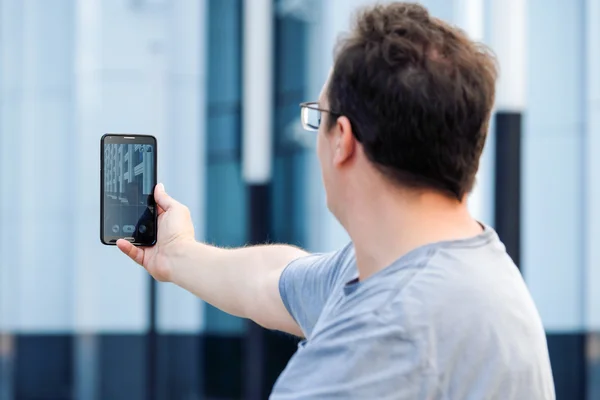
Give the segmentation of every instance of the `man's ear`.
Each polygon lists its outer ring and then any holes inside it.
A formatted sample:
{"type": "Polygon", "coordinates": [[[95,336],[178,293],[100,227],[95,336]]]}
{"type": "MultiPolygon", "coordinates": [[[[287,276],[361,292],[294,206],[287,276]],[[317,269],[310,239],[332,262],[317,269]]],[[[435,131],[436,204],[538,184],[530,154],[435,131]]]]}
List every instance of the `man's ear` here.
{"type": "Polygon", "coordinates": [[[337,119],[336,124],[335,140],[334,145],[334,156],[333,161],[335,166],[341,166],[352,158],[356,150],[356,140],[353,134],[351,123],[347,117],[342,116],[337,119]]]}

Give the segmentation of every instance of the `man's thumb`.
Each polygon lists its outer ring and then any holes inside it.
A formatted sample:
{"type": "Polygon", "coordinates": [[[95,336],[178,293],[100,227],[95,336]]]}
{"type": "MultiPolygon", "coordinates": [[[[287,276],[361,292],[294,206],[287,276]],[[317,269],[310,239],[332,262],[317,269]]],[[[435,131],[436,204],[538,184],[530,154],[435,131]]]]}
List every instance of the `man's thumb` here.
{"type": "Polygon", "coordinates": [[[177,202],[167,194],[163,184],[159,183],[156,187],[154,193],[155,200],[158,206],[162,208],[165,211],[167,211],[173,207],[177,202]]]}

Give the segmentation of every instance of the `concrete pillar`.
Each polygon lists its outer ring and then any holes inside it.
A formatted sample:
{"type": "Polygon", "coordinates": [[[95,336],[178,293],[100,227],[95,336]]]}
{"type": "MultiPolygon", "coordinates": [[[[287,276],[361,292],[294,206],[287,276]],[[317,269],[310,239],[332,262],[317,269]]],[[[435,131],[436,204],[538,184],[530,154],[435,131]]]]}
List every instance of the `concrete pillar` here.
{"type": "Polygon", "coordinates": [[[585,275],[587,301],[586,306],[587,313],[586,318],[588,331],[600,332],[600,186],[600,124],[600,77],[598,73],[600,69],[600,0],[585,0],[585,32],[586,54],[585,107],[587,119],[584,149],[584,199],[585,251],[584,259],[586,267],[585,275]]]}
{"type": "MultiPolygon", "coordinates": [[[[249,221],[248,241],[252,244],[265,243],[268,239],[270,227],[270,195],[269,191],[272,178],[272,155],[273,95],[273,66],[274,40],[273,36],[274,24],[273,0],[245,0],[243,11],[243,105],[242,172],[244,180],[248,188],[248,213],[249,221]]],[[[264,361],[265,341],[264,330],[249,320],[245,343],[245,399],[260,399],[268,395],[263,392],[263,386],[265,365],[264,361]]]]}
{"type": "Polygon", "coordinates": [[[7,191],[0,202],[0,329],[22,332],[64,332],[72,327],[71,313],[72,301],[69,278],[72,272],[71,233],[71,208],[74,202],[73,178],[76,169],[72,162],[73,134],[71,119],[72,110],[71,49],[62,44],[72,42],[71,8],[68,1],[47,2],[4,0],[0,2],[0,100],[0,180],[7,191]],[[47,50],[55,47],[56,52],[47,50]]]}
{"type": "MultiPolygon", "coordinates": [[[[172,2],[162,2],[166,5],[163,14],[164,37],[162,42],[157,42],[155,49],[164,48],[163,64],[154,64],[153,74],[156,78],[150,87],[158,93],[162,93],[162,97],[156,99],[156,109],[160,120],[157,124],[160,128],[156,131],[158,143],[158,168],[159,182],[163,181],[169,193],[190,208],[198,240],[204,240],[206,221],[205,211],[206,153],[206,111],[207,37],[206,28],[208,9],[208,0],[184,0],[172,2]]],[[[160,285],[158,289],[158,330],[164,333],[193,333],[204,330],[204,303],[193,295],[173,285],[160,285]]]]}
{"type": "Polygon", "coordinates": [[[496,98],[496,112],[494,117],[495,137],[495,177],[494,226],[505,245],[509,254],[519,267],[521,258],[521,163],[522,122],[526,99],[526,47],[527,39],[526,30],[527,2],[523,0],[490,0],[491,28],[490,44],[498,58],[500,69],[496,98]]]}
{"type": "Polygon", "coordinates": [[[523,141],[522,244],[522,271],[541,315],[546,331],[555,380],[556,398],[585,398],[587,352],[585,334],[586,316],[588,308],[586,289],[590,280],[585,268],[587,251],[586,225],[590,222],[586,193],[590,193],[589,168],[586,164],[591,159],[586,156],[588,146],[592,145],[590,131],[586,132],[587,109],[586,98],[590,82],[585,81],[596,71],[586,73],[586,45],[591,38],[586,36],[586,23],[590,10],[585,8],[586,2],[571,2],[567,7],[541,0],[528,0],[527,53],[527,112],[525,120],[523,141]]]}
{"type": "Polygon", "coordinates": [[[523,273],[530,288],[547,329],[551,331],[580,330],[583,326],[583,298],[584,280],[581,269],[584,261],[584,237],[583,184],[584,168],[582,160],[584,146],[583,135],[585,120],[584,41],[584,9],[575,2],[569,7],[549,7],[544,0],[531,0],[528,8],[530,25],[527,31],[529,37],[528,72],[530,77],[527,87],[529,98],[523,148],[523,273]],[[557,23],[564,27],[557,31],[557,23]],[[553,82],[550,89],[547,82],[553,82]]]}
{"type": "MultiPolygon", "coordinates": [[[[203,79],[204,75],[202,21],[204,17],[204,2],[192,1],[159,4],[143,3],[138,7],[127,1],[78,1],[76,54],[77,60],[77,114],[78,149],[75,162],[85,166],[89,157],[99,145],[99,135],[105,132],[127,132],[153,134],[157,137],[159,180],[164,182],[168,192],[191,208],[200,240],[203,236],[203,197],[204,167],[203,124],[204,102],[203,79]],[[137,21],[138,29],[131,29],[131,21],[137,21]]],[[[84,167],[79,169],[76,227],[76,290],[78,299],[75,318],[79,329],[97,331],[142,331],[146,328],[147,274],[117,252],[115,248],[100,246],[97,238],[84,233],[98,222],[97,170],[84,167]]],[[[160,331],[195,332],[202,326],[202,303],[191,295],[169,285],[159,285],[158,324],[160,331]]],[[[130,182],[134,177],[133,152],[131,145],[126,156],[130,182]]]]}
{"type": "Polygon", "coordinates": [[[67,44],[73,41],[71,10],[68,1],[44,2],[34,1],[0,0],[0,182],[3,188],[0,207],[0,399],[11,399],[17,394],[12,386],[16,344],[13,336],[21,334],[61,334],[70,330],[72,324],[71,315],[72,295],[69,278],[72,270],[70,237],[71,209],[73,202],[75,166],[71,163],[73,135],[70,117],[72,113],[71,50],[67,44]]]}
{"type": "MultiPolygon", "coordinates": [[[[494,164],[495,136],[491,133],[492,127],[490,127],[490,132],[488,132],[488,138],[481,158],[475,186],[468,200],[469,208],[474,218],[489,225],[494,225],[494,196],[495,168],[494,164]]],[[[486,0],[454,0],[454,18],[453,22],[467,33],[470,38],[475,41],[485,43],[486,13],[486,0]]]]}

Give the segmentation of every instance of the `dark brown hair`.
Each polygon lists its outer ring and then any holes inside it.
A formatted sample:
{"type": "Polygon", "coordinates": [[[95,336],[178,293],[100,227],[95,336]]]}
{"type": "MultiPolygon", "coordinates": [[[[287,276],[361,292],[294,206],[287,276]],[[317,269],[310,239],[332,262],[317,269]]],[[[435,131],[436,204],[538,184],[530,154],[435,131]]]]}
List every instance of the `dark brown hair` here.
{"type": "MultiPolygon", "coordinates": [[[[334,59],[334,65],[327,93],[332,112],[347,116],[351,123],[357,139],[361,142],[368,158],[386,175],[401,185],[417,188],[429,188],[443,191],[460,200],[472,189],[487,134],[489,120],[494,100],[497,71],[495,58],[485,46],[473,42],[460,30],[432,16],[421,5],[398,2],[366,8],[360,12],[350,33],[339,42],[334,59]]],[[[335,124],[335,118],[329,118],[329,129],[335,124]]]]}

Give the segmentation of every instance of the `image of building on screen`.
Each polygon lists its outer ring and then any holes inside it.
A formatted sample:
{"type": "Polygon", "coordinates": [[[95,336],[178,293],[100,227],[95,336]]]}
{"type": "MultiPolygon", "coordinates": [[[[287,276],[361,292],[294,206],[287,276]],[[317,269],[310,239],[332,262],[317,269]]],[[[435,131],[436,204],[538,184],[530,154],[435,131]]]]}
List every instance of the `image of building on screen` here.
{"type": "Polygon", "coordinates": [[[108,198],[124,205],[147,205],[147,198],[153,189],[153,182],[154,160],[151,146],[142,144],[109,144],[105,145],[104,188],[108,198]]]}

